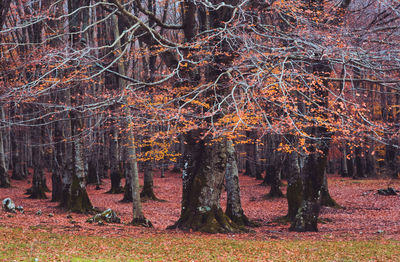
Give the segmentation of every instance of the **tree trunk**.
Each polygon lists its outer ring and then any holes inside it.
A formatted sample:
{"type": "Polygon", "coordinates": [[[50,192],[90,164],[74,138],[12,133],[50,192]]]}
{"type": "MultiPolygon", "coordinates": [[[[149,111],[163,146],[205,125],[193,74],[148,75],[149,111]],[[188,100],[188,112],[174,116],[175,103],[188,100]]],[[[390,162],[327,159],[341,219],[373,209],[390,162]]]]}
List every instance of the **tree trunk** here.
{"type": "Polygon", "coordinates": [[[288,214],[287,216],[290,221],[294,221],[298,210],[300,208],[303,198],[303,182],[301,178],[301,172],[303,165],[304,161],[302,156],[300,156],[297,152],[293,152],[288,155],[289,172],[288,177],[287,195],[288,207],[288,214]]]}
{"type": "Polygon", "coordinates": [[[181,214],[179,220],[173,225],[168,228],[171,229],[178,228],[184,230],[190,230],[211,233],[220,233],[239,232],[244,230],[244,228],[234,223],[222,210],[220,206],[220,196],[226,171],[226,167],[228,154],[226,141],[217,140],[212,140],[209,138],[201,139],[200,130],[194,130],[187,132],[186,137],[184,167],[182,178],[183,180],[182,203],[181,214]]]}
{"type": "Polygon", "coordinates": [[[47,197],[45,193],[46,186],[45,181],[46,181],[44,175],[42,161],[42,151],[41,149],[42,145],[41,138],[43,134],[40,132],[42,128],[41,126],[34,126],[32,132],[33,136],[32,137],[32,141],[36,142],[32,149],[33,165],[34,170],[33,173],[32,186],[29,190],[30,198],[37,199],[46,199],[47,197]]]}
{"type": "Polygon", "coordinates": [[[119,159],[118,154],[119,156],[118,143],[118,133],[116,128],[115,125],[116,124],[114,120],[112,120],[110,136],[111,136],[110,141],[110,173],[111,187],[109,191],[106,193],[114,194],[118,194],[123,192],[123,189],[121,185],[121,172],[119,166],[119,159]]]}
{"type": "Polygon", "coordinates": [[[256,226],[257,224],[250,221],[244,213],[241,203],[240,191],[238,171],[237,161],[235,149],[231,140],[228,140],[226,145],[227,149],[227,161],[225,175],[225,179],[227,195],[227,207],[225,213],[235,224],[242,226],[256,226]]]}
{"type": "Polygon", "coordinates": [[[279,197],[283,197],[283,193],[280,189],[281,181],[281,177],[283,162],[283,158],[282,153],[277,150],[279,146],[281,139],[281,135],[277,134],[267,134],[267,144],[266,167],[266,178],[268,178],[264,180],[265,185],[268,181],[271,187],[270,191],[267,196],[268,198],[279,197]]]}
{"type": "Polygon", "coordinates": [[[321,205],[323,206],[332,207],[336,207],[334,208],[340,207],[336,202],[331,196],[328,189],[328,183],[327,176],[326,172],[324,172],[323,183],[321,189],[321,205]]]}
{"type": "Polygon", "coordinates": [[[154,192],[153,181],[153,173],[151,161],[147,161],[143,164],[145,165],[144,170],[144,182],[142,191],[140,194],[142,201],[149,200],[160,200],[155,196],[154,192]]]}
{"type": "MultiPolygon", "coordinates": [[[[8,173],[8,167],[6,166],[5,155],[5,151],[4,134],[3,129],[0,128],[0,188],[6,188],[11,187],[11,185],[8,173]]],[[[0,106],[0,115],[1,119],[4,119],[3,114],[4,116],[3,107],[4,106],[0,106]]]]}
{"type": "Polygon", "coordinates": [[[244,175],[257,178],[258,180],[262,180],[262,176],[257,172],[259,171],[258,164],[257,152],[256,135],[256,131],[252,130],[253,131],[246,131],[246,135],[248,140],[248,142],[246,145],[246,163],[245,165],[246,167],[244,175]]]}
{"type": "Polygon", "coordinates": [[[128,160],[126,164],[127,180],[131,180],[130,187],[130,191],[132,192],[133,212],[133,218],[131,224],[139,226],[152,227],[152,223],[144,217],[142,210],[140,197],[139,186],[139,179],[136,152],[132,130],[128,130],[128,134],[126,136],[124,145],[126,145],[128,160]]]}
{"type": "Polygon", "coordinates": [[[341,166],[341,176],[344,177],[349,177],[348,165],[347,156],[346,144],[344,141],[342,149],[341,166]]]}
{"type": "MultiPolygon", "coordinates": [[[[321,189],[324,182],[324,177],[327,161],[327,156],[329,149],[329,144],[327,140],[323,139],[319,141],[310,141],[310,143],[316,143],[316,145],[311,145],[308,150],[310,154],[306,156],[304,166],[301,171],[301,177],[303,188],[303,198],[294,220],[290,228],[291,231],[304,232],[310,232],[308,231],[318,232],[317,223],[321,205],[321,189]]],[[[314,137],[326,137],[327,131],[325,127],[312,127],[310,133],[314,135],[314,137]]]]}
{"type": "MultiPolygon", "coordinates": [[[[69,116],[72,140],[72,153],[71,158],[66,161],[66,167],[63,173],[64,177],[63,180],[64,184],[63,193],[63,197],[61,202],[61,206],[73,212],[82,213],[86,213],[92,211],[93,207],[89,199],[86,189],[86,179],[84,159],[84,148],[80,133],[84,129],[83,116],[81,112],[75,108],[83,97],[83,91],[84,87],[75,85],[70,87],[70,90],[67,90],[66,101],[73,107],[69,112],[69,116]]],[[[73,33],[71,37],[72,44],[76,49],[80,40],[80,34],[78,34],[82,21],[84,21],[83,14],[76,10],[83,4],[85,4],[86,1],[68,0],[68,8],[69,12],[75,12],[69,19],[69,27],[70,33],[73,33]]]]}

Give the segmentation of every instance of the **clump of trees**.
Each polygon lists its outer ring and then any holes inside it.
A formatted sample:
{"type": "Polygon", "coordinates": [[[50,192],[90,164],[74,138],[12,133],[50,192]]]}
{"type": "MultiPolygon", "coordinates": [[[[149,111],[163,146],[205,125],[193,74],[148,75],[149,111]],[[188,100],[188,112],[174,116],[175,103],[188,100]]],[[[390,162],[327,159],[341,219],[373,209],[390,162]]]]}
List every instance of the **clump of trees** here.
{"type": "Polygon", "coordinates": [[[181,217],[171,228],[209,232],[240,232],[255,224],[247,218],[241,206],[238,176],[240,166],[245,164],[246,174],[262,179],[262,171],[267,171],[263,182],[271,185],[270,197],[281,197],[280,178],[288,179],[287,197],[292,231],[316,231],[321,203],[334,205],[327,188],[326,172],[328,167],[355,178],[383,173],[397,178],[399,171],[399,49],[399,3],[393,0],[324,1],[320,0],[288,1],[230,0],[225,1],[123,0],[8,1],[0,3],[0,68],[0,187],[11,186],[7,170],[12,169],[12,179],[26,179],[29,167],[33,169],[32,187],[29,191],[32,198],[46,198],[45,167],[52,172],[52,199],[68,210],[89,213],[93,208],[86,191],[86,182],[99,184],[110,172],[111,186],[109,193],[124,193],[123,201],[133,201],[133,225],[151,226],[151,222],[144,217],[141,207],[141,198],[157,199],[152,189],[154,163],[161,165],[173,160],[181,165],[183,190],[181,217]],[[228,208],[224,213],[220,206],[220,195],[225,181],[228,194],[228,208]],[[139,190],[138,161],[144,169],[145,183],[143,190],[139,190]],[[236,151],[247,151],[246,159],[237,156],[236,151]],[[124,189],[120,184],[123,177],[126,181],[124,189]]]}

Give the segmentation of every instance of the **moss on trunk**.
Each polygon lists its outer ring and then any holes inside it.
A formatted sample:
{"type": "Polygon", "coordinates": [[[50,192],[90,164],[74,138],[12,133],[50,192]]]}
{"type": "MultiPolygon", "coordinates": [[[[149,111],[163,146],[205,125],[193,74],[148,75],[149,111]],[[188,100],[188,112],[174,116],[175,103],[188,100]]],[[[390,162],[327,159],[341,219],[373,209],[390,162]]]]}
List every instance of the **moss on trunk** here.
{"type": "Polygon", "coordinates": [[[219,205],[221,192],[226,169],[227,157],[227,145],[225,140],[214,141],[209,138],[203,139],[200,138],[201,130],[188,132],[186,138],[185,153],[186,151],[183,174],[182,206],[180,219],[173,225],[169,227],[170,229],[177,228],[184,230],[188,230],[212,233],[219,233],[240,232],[247,231],[244,227],[236,224],[223,212],[219,205]]]}

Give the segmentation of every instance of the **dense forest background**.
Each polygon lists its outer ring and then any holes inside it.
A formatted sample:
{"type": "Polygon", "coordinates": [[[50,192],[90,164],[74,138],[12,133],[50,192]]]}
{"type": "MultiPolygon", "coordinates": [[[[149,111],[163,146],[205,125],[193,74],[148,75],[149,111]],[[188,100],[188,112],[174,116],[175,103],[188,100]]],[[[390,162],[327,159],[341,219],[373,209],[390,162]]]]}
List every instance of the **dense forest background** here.
{"type": "Polygon", "coordinates": [[[295,1],[227,0],[223,2],[211,0],[82,1],[7,0],[0,2],[0,187],[11,187],[9,171],[12,179],[23,180],[32,172],[32,186],[28,192],[32,198],[46,198],[46,171],[51,172],[51,199],[67,210],[84,213],[94,211],[86,190],[87,183],[100,185],[103,179],[111,179],[110,194],[123,193],[123,201],[132,201],[132,224],[150,227],[152,223],[143,214],[140,198],[158,200],[153,190],[153,170],[173,168],[182,174],[182,198],[180,219],[169,228],[208,232],[240,232],[257,224],[247,218],[241,205],[238,175],[241,170],[271,186],[270,197],[281,197],[281,179],[287,179],[288,218],[292,231],[316,231],[321,205],[336,206],[335,202],[329,195],[326,173],[336,173],[353,178],[376,177],[399,178],[400,84],[400,3],[395,0],[295,1]],[[222,212],[219,198],[224,187],[227,192],[227,208],[222,212]],[[138,169],[144,171],[144,186],[139,188],[138,169]]]}

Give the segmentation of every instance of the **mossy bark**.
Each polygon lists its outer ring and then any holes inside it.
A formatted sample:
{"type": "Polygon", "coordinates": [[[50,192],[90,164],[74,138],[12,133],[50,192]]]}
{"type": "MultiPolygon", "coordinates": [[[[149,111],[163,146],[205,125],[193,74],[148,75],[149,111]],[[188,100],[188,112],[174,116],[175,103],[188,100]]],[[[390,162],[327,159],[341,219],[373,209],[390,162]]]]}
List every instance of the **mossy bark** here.
{"type": "Polygon", "coordinates": [[[79,131],[77,130],[82,130],[82,119],[78,118],[76,111],[70,111],[71,127],[71,134],[75,138],[72,143],[72,159],[69,160],[63,173],[64,177],[63,178],[64,185],[63,186],[63,196],[61,201],[60,206],[70,211],[78,213],[88,213],[93,211],[93,207],[89,199],[86,189],[86,180],[84,164],[83,147],[83,143],[78,136],[79,131]]]}
{"type": "Polygon", "coordinates": [[[183,182],[181,215],[178,221],[173,225],[169,227],[170,229],[177,228],[184,230],[188,230],[212,233],[219,233],[240,232],[245,231],[245,228],[234,223],[222,210],[220,206],[220,196],[226,171],[227,155],[227,146],[226,141],[214,141],[209,138],[201,139],[201,130],[195,130],[187,133],[186,138],[184,168],[182,178],[183,182]]]}

